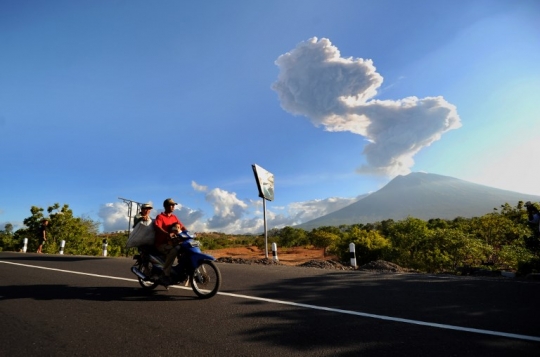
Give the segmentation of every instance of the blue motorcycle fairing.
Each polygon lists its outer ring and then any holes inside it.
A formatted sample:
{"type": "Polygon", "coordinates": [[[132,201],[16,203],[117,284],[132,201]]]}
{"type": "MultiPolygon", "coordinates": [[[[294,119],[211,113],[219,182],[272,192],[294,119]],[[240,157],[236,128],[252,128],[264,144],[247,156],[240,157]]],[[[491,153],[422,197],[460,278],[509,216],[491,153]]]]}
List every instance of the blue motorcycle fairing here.
{"type": "Polygon", "coordinates": [[[215,258],[207,254],[202,253],[198,245],[193,244],[194,240],[192,239],[187,239],[180,244],[181,248],[181,252],[189,251],[188,255],[190,259],[191,265],[193,269],[197,268],[202,260],[215,260],[215,258]]]}
{"type": "Polygon", "coordinates": [[[202,261],[207,260],[215,260],[215,258],[209,255],[202,253],[193,253],[190,257],[192,265],[195,268],[199,267],[202,261]]]}

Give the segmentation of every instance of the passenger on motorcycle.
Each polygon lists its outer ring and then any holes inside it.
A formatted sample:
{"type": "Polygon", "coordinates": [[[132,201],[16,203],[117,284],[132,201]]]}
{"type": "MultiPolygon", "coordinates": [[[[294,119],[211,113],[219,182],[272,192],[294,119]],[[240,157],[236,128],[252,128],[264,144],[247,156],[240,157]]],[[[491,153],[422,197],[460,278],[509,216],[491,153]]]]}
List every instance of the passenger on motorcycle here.
{"type": "Polygon", "coordinates": [[[181,228],[183,227],[180,223],[176,223],[174,224],[173,224],[170,230],[170,232],[174,234],[174,236],[172,239],[172,245],[175,246],[181,243],[182,239],[179,236],[180,232],[185,231],[181,228]]]}
{"type": "Polygon", "coordinates": [[[133,229],[139,222],[143,221],[147,221],[151,219],[149,215],[151,211],[153,208],[151,204],[147,203],[143,204],[142,203],[141,209],[139,213],[135,215],[134,220],[133,229]]]}
{"type": "Polygon", "coordinates": [[[158,251],[166,256],[165,263],[163,267],[163,276],[161,280],[164,285],[170,285],[170,278],[171,268],[178,252],[174,249],[174,244],[173,239],[177,238],[177,232],[172,231],[171,229],[174,225],[178,224],[181,231],[187,231],[186,227],[183,225],[173,212],[177,203],[172,199],[168,198],[163,203],[164,211],[157,216],[154,222],[155,230],[155,247],[158,251]]]}

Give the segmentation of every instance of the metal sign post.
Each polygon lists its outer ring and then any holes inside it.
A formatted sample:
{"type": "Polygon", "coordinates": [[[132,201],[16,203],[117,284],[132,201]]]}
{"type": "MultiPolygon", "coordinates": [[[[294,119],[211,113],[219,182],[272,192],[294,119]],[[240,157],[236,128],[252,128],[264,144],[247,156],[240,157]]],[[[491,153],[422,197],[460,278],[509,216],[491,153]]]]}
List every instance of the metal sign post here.
{"type": "Polygon", "coordinates": [[[268,243],[267,228],[266,209],[266,199],[263,198],[263,208],[264,226],[265,245],[265,258],[268,258],[268,243]]]}
{"type": "Polygon", "coordinates": [[[252,167],[255,177],[257,184],[259,195],[263,200],[264,231],[265,241],[265,258],[268,258],[268,239],[267,230],[266,207],[266,200],[272,201],[274,198],[274,175],[261,167],[253,163],[252,167]]]}

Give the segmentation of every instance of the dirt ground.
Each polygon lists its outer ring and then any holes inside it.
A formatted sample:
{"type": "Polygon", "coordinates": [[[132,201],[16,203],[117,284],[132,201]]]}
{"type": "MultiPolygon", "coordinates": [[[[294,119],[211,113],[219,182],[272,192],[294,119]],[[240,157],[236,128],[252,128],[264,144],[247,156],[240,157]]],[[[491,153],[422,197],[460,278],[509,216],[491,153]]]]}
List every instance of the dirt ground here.
{"type": "MultiPolygon", "coordinates": [[[[280,263],[286,265],[298,265],[313,260],[339,260],[334,256],[324,256],[322,248],[306,248],[296,247],[294,248],[288,248],[278,249],[277,253],[277,257],[280,263]]],[[[264,249],[260,249],[255,246],[248,247],[228,248],[216,250],[205,250],[204,252],[213,256],[217,259],[219,258],[226,257],[248,259],[260,259],[265,258],[264,249]]],[[[273,259],[273,254],[269,246],[268,258],[273,259]]]]}

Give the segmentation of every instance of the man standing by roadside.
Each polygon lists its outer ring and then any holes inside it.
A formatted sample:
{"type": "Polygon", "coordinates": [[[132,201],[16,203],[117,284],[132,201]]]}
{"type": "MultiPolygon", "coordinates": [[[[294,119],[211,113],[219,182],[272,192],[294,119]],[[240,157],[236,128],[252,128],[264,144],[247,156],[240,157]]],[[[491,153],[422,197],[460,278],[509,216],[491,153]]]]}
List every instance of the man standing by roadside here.
{"type": "Polygon", "coordinates": [[[171,227],[175,224],[180,224],[181,230],[183,231],[187,231],[187,229],[173,213],[175,207],[177,203],[170,197],[163,202],[164,211],[157,216],[154,222],[155,228],[155,248],[167,257],[163,268],[164,276],[162,279],[163,285],[170,285],[170,273],[172,265],[176,257],[177,252],[173,245],[172,239],[176,237],[176,233],[171,232],[171,227]]]}
{"type": "Polygon", "coordinates": [[[46,241],[47,240],[46,235],[46,228],[48,225],[49,221],[46,219],[44,219],[38,230],[37,237],[39,242],[39,246],[37,252],[38,253],[42,253],[42,248],[46,241]]]}
{"type": "Polygon", "coordinates": [[[525,203],[525,205],[528,215],[528,223],[529,225],[532,229],[534,233],[534,237],[538,239],[539,237],[540,239],[540,213],[539,209],[531,202],[529,201],[525,203]]]}

